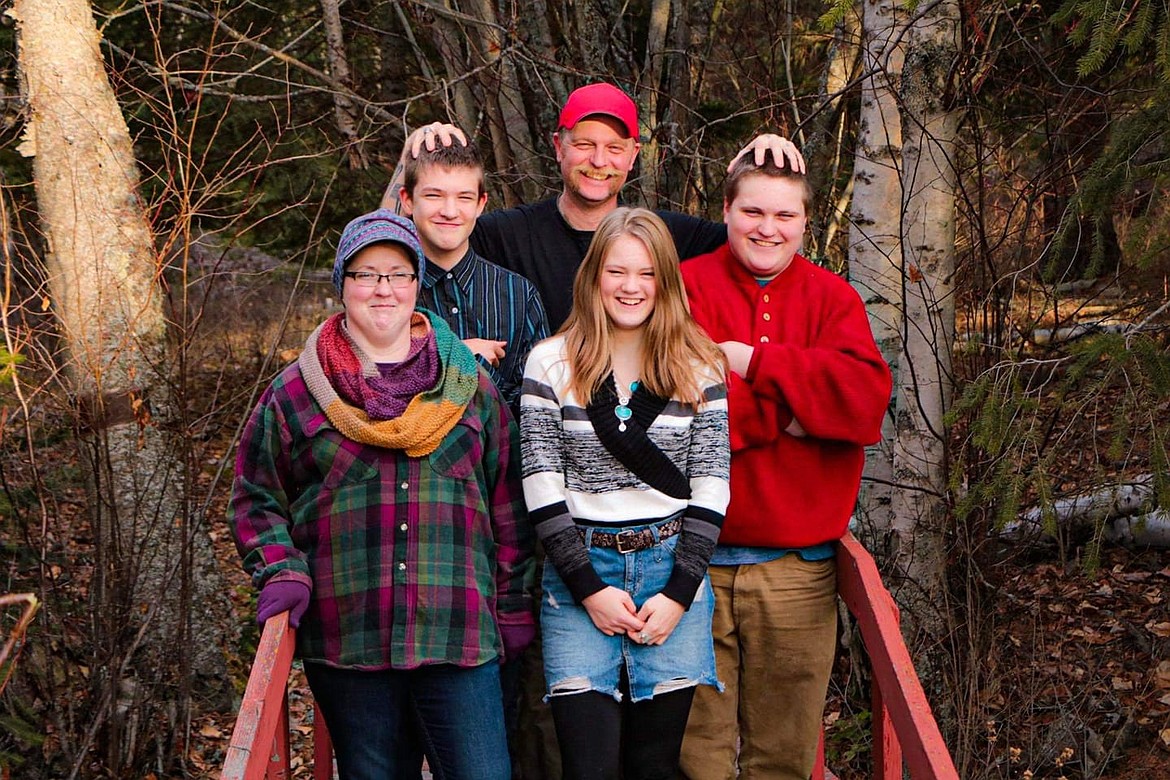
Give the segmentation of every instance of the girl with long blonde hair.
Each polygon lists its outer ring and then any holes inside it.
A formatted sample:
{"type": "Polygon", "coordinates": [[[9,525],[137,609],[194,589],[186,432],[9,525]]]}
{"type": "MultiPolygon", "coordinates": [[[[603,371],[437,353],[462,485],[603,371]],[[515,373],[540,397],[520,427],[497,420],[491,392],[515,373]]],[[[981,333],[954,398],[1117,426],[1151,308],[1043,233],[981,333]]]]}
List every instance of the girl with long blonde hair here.
{"type": "Polygon", "coordinates": [[[728,501],[729,451],[723,355],[690,317],[673,242],[665,225],[652,211],[619,207],[602,220],[574,283],[574,307],[561,331],[532,350],[526,366],[521,408],[524,491],[530,517],[546,551],[541,618],[546,681],[566,778],[673,779],[695,685],[717,685],[710,629],[713,605],[706,572],[728,501]]]}

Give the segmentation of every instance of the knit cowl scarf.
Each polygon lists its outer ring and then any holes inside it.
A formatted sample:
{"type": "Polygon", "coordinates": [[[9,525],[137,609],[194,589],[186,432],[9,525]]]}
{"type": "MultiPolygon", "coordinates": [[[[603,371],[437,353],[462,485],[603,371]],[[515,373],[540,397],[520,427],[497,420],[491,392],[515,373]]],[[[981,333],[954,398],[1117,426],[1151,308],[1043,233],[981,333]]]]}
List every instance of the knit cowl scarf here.
{"type": "Polygon", "coordinates": [[[406,360],[385,375],[349,336],[342,312],[327,319],[309,336],[298,360],[301,372],[311,395],[322,408],[331,424],[345,437],[362,444],[403,451],[410,457],[423,457],[433,452],[462,416],[478,386],[477,366],[474,357],[440,318],[428,312],[415,311],[411,323],[411,347],[406,360]]]}

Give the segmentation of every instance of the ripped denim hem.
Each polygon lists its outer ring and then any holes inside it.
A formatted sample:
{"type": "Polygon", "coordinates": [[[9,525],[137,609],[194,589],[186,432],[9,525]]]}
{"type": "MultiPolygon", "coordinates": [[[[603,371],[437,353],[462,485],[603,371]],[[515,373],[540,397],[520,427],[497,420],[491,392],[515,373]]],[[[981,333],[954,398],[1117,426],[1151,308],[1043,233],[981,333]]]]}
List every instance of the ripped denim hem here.
{"type": "MultiPolygon", "coordinates": [[[[615,701],[621,702],[624,698],[623,692],[618,688],[608,689],[593,685],[587,676],[573,676],[560,681],[550,686],[549,691],[542,699],[546,703],[553,697],[574,695],[593,691],[613,697],[615,701]]],[[[655,696],[705,684],[714,687],[721,693],[725,690],[724,684],[718,680],[709,681],[683,677],[663,681],[655,685],[649,695],[639,697],[631,694],[631,701],[637,702],[651,699],[655,696]]]]}

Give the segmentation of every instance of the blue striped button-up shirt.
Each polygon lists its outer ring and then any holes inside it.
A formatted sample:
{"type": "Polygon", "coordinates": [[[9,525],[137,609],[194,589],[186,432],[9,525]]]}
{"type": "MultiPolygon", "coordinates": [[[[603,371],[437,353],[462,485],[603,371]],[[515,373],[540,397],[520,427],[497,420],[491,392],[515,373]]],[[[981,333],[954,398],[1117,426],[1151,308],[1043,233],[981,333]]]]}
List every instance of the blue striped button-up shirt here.
{"type": "Polygon", "coordinates": [[[469,248],[467,253],[449,272],[432,262],[426,264],[417,306],[434,311],[445,320],[460,339],[477,338],[507,342],[505,354],[497,367],[480,360],[514,413],[518,408],[525,361],[528,353],[535,344],[549,335],[545,311],[535,287],[525,278],[484,259],[469,248]]]}

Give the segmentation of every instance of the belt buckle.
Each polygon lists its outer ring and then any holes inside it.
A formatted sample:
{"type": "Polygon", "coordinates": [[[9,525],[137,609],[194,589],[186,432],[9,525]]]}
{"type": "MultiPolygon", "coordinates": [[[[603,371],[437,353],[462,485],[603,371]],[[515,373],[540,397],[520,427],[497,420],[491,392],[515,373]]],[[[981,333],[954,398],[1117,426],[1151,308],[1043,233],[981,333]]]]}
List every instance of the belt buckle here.
{"type": "Polygon", "coordinates": [[[626,554],[638,551],[636,545],[639,537],[638,532],[630,530],[624,530],[618,532],[615,536],[615,545],[618,552],[622,554],[626,554]],[[623,538],[630,540],[628,548],[623,542],[623,538]]]}

